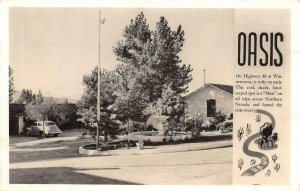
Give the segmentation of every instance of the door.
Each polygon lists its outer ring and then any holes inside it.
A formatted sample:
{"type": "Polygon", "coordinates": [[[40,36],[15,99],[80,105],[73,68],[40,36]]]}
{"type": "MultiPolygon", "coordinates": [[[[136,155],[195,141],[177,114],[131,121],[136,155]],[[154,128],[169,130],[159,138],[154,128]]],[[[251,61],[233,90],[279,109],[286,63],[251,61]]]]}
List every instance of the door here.
{"type": "Polygon", "coordinates": [[[34,123],[34,124],[30,126],[30,134],[32,134],[36,135],[37,133],[37,122],[34,123]]]}
{"type": "Polygon", "coordinates": [[[24,116],[19,116],[18,121],[18,133],[21,134],[22,133],[25,126],[24,120],[24,116]]]}
{"type": "Polygon", "coordinates": [[[37,125],[37,132],[38,130],[37,134],[39,135],[42,130],[43,132],[43,122],[38,122],[37,125]]]}

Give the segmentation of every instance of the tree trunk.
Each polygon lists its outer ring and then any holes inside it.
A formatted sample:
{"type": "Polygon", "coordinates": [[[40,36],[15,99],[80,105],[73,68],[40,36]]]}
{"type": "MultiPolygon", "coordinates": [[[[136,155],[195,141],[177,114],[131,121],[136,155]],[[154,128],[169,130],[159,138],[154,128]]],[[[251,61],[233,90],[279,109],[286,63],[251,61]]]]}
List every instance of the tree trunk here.
{"type": "Polygon", "coordinates": [[[107,133],[105,129],[103,130],[104,134],[104,144],[107,140],[107,133]]]}

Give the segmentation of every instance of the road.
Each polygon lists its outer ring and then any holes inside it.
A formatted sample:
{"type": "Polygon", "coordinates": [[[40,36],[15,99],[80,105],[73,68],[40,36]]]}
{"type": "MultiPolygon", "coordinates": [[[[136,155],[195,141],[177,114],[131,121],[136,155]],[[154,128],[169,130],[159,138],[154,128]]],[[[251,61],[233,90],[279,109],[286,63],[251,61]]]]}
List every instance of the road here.
{"type": "MultiPolygon", "coordinates": [[[[264,169],[269,165],[269,159],[265,154],[260,152],[254,151],[249,150],[249,147],[250,143],[259,137],[261,137],[261,133],[260,132],[251,136],[247,139],[246,140],[243,145],[243,152],[247,155],[251,157],[259,158],[261,161],[261,163],[251,167],[252,168],[249,168],[242,173],[242,176],[253,176],[264,169]]],[[[273,126],[273,130],[275,127],[275,120],[272,114],[266,111],[262,110],[256,110],[256,112],[262,114],[267,115],[270,119],[273,126]]]]}
{"type": "MultiPolygon", "coordinates": [[[[232,184],[232,147],[206,150],[184,152],[137,155],[107,156],[95,156],[91,157],[79,156],[77,152],[78,144],[82,144],[84,140],[73,140],[70,138],[63,141],[59,141],[49,138],[47,142],[55,140],[54,145],[46,144],[43,146],[29,146],[28,142],[21,146],[11,146],[10,155],[10,183],[71,184],[168,184],[228,184],[232,184]]],[[[37,140],[42,142],[45,140],[37,140]]]]}

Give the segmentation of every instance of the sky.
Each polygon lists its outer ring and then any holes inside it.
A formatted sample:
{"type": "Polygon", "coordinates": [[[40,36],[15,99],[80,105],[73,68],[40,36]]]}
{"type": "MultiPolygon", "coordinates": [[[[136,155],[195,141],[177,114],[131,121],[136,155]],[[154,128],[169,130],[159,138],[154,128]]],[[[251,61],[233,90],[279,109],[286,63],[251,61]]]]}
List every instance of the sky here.
{"type": "MultiPolygon", "coordinates": [[[[10,65],[14,71],[13,76],[16,90],[31,89],[35,92],[42,91],[43,95],[57,97],[63,97],[73,99],[79,99],[83,92],[82,78],[92,70],[98,63],[99,26],[97,21],[99,14],[99,8],[10,8],[9,33],[9,57],[10,65]]],[[[100,63],[102,68],[112,70],[119,64],[113,52],[113,48],[119,40],[123,40],[122,34],[125,26],[130,24],[130,20],[135,18],[142,10],[151,29],[155,28],[156,23],[161,16],[165,16],[172,30],[176,30],[180,24],[185,32],[185,39],[183,50],[179,55],[183,64],[190,64],[193,69],[192,75],[193,79],[189,86],[190,92],[203,86],[204,80],[203,69],[206,69],[206,83],[233,84],[234,45],[234,9],[117,9],[101,8],[101,17],[106,19],[105,23],[101,25],[101,46],[100,63]]]]}

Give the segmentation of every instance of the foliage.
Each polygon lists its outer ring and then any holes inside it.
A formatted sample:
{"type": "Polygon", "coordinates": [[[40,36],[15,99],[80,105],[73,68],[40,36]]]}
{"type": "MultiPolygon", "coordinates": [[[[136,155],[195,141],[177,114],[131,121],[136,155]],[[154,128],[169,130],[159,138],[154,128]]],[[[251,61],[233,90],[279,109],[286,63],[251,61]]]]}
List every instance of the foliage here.
{"type": "Polygon", "coordinates": [[[188,131],[190,131],[194,134],[199,135],[201,130],[202,130],[203,126],[202,126],[204,122],[203,116],[204,115],[199,113],[195,116],[197,117],[192,118],[188,118],[184,121],[185,129],[183,130],[188,131]]]}
{"type": "Polygon", "coordinates": [[[131,89],[130,89],[126,92],[121,89],[120,93],[117,100],[116,99],[116,104],[118,108],[118,113],[123,122],[127,120],[130,119],[141,122],[146,120],[146,117],[142,111],[147,107],[148,99],[147,94],[143,91],[143,87],[139,84],[135,84],[135,86],[131,89]]]}
{"type": "Polygon", "coordinates": [[[263,124],[264,125],[260,127],[260,132],[262,136],[262,137],[266,142],[270,136],[271,136],[273,131],[273,127],[271,123],[266,122],[263,124]]]}
{"type": "Polygon", "coordinates": [[[34,102],[30,102],[27,104],[26,105],[25,112],[27,116],[31,119],[36,120],[45,120],[55,115],[55,105],[56,103],[52,100],[54,99],[48,99],[50,100],[46,100],[41,103],[38,104],[34,102]]]}
{"type": "Polygon", "coordinates": [[[33,120],[50,120],[54,122],[63,130],[74,126],[76,121],[76,109],[70,105],[67,101],[63,104],[59,104],[56,102],[51,98],[52,99],[47,99],[40,102],[38,101],[33,101],[26,104],[25,109],[26,116],[33,120]]]}
{"type": "Polygon", "coordinates": [[[124,118],[130,118],[137,121],[143,121],[147,118],[149,113],[142,112],[151,104],[156,104],[157,100],[162,98],[163,89],[167,86],[169,86],[176,96],[186,91],[188,87],[188,83],[192,80],[190,73],[192,70],[189,65],[182,64],[178,54],[181,52],[184,40],[184,32],[179,25],[176,31],[172,31],[164,17],[161,17],[154,31],[150,31],[147,21],[143,13],[141,13],[133,20],[131,20],[130,25],[126,26],[123,35],[123,39],[119,41],[114,48],[114,52],[121,64],[117,68],[117,72],[120,77],[120,82],[121,86],[120,97],[117,101],[118,108],[122,111],[124,118]]]}
{"type": "Polygon", "coordinates": [[[197,135],[196,136],[200,135],[201,130],[203,129],[204,119],[203,113],[198,112],[195,116],[192,116],[190,112],[190,105],[187,105],[184,110],[184,116],[181,120],[182,130],[187,131],[191,131],[193,135],[197,135]]]}
{"type": "Polygon", "coordinates": [[[179,122],[184,115],[184,103],[179,95],[176,95],[175,91],[172,90],[170,86],[167,86],[163,89],[162,94],[162,98],[159,98],[156,102],[152,104],[150,103],[146,109],[145,107],[144,113],[150,115],[162,115],[169,116],[169,120],[174,120],[175,122],[179,122]]]}
{"type": "MultiPolygon", "coordinates": [[[[100,127],[108,133],[112,135],[116,133],[119,125],[117,121],[117,109],[115,102],[117,98],[117,90],[119,86],[117,74],[113,71],[109,71],[101,70],[100,77],[101,77],[100,82],[100,104],[101,108],[100,119],[100,127]]],[[[81,112],[86,123],[92,123],[96,122],[97,104],[97,81],[98,79],[97,66],[91,73],[83,77],[83,85],[85,86],[84,93],[78,103],[78,106],[81,112]]]]}
{"type": "Polygon", "coordinates": [[[220,110],[216,112],[215,117],[212,117],[214,118],[210,120],[211,127],[210,128],[216,129],[217,125],[222,122],[224,122],[227,118],[227,114],[221,110],[220,110]]]}
{"type": "Polygon", "coordinates": [[[55,122],[62,130],[67,129],[74,128],[76,125],[76,115],[77,107],[73,107],[74,105],[69,104],[67,100],[66,99],[65,103],[59,104],[56,103],[54,106],[54,115],[50,116],[49,115],[49,119],[55,122]]]}
{"type": "Polygon", "coordinates": [[[12,96],[14,93],[14,79],[12,75],[13,75],[13,70],[9,65],[9,103],[11,103],[13,99],[12,96]]]}
{"type": "Polygon", "coordinates": [[[91,126],[92,126],[92,124],[97,122],[96,119],[96,114],[94,109],[93,106],[90,106],[89,109],[84,108],[83,107],[81,111],[83,120],[86,125],[91,126]]]}
{"type": "Polygon", "coordinates": [[[35,100],[36,100],[36,95],[32,93],[32,90],[26,89],[22,89],[21,95],[20,96],[18,100],[17,99],[17,103],[26,104],[27,104],[35,100]]]}
{"type": "Polygon", "coordinates": [[[35,97],[34,95],[35,99],[34,101],[37,103],[42,103],[44,100],[44,98],[40,90],[39,91],[38,93],[35,97]]]}

